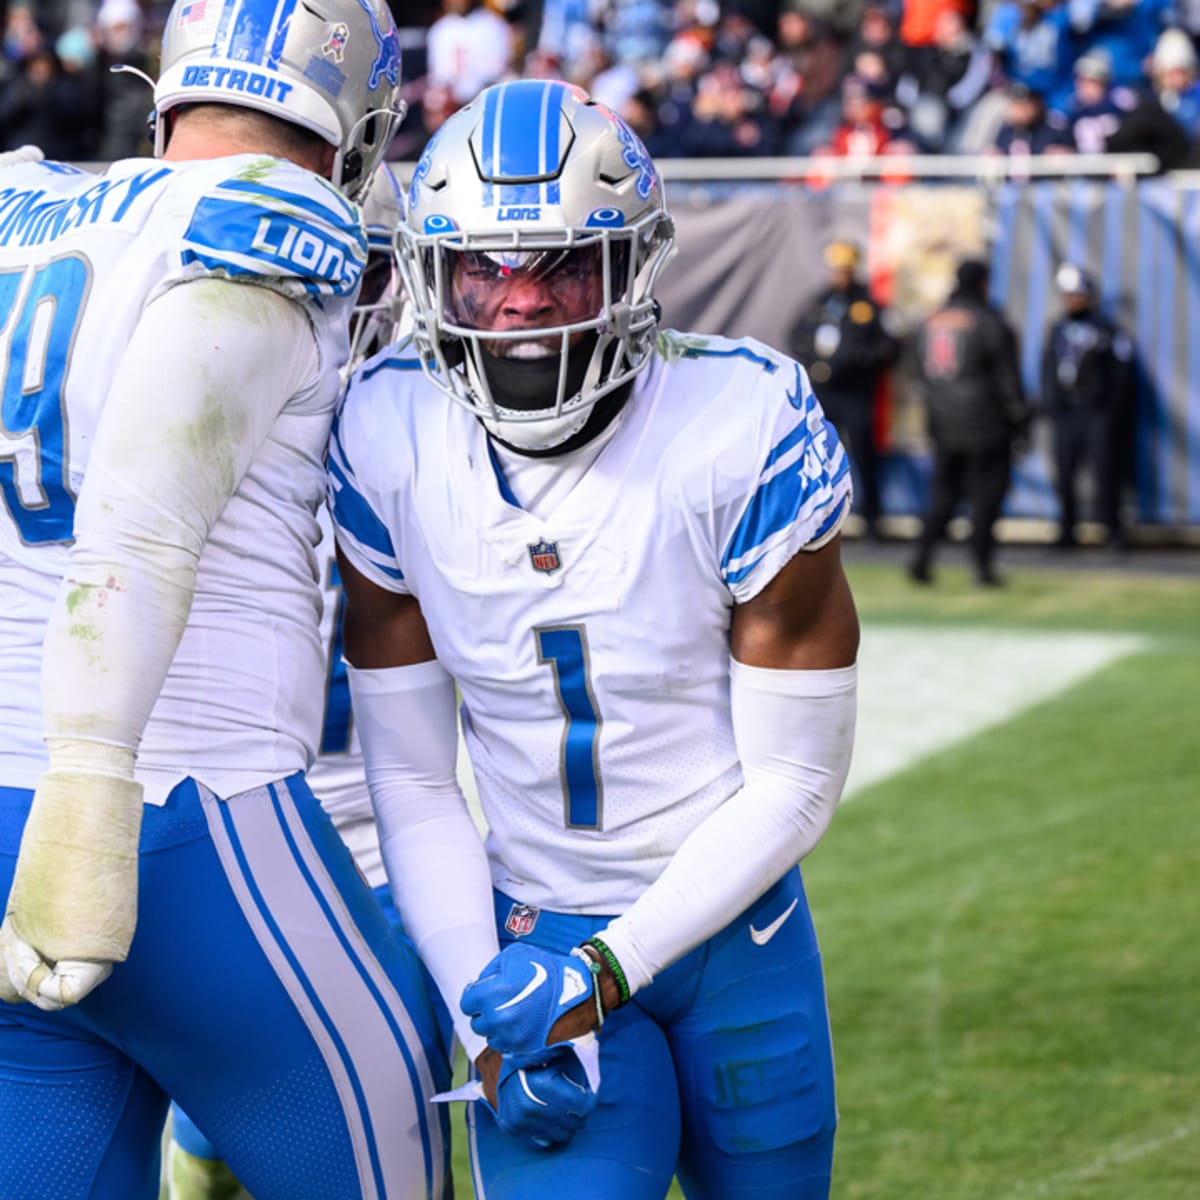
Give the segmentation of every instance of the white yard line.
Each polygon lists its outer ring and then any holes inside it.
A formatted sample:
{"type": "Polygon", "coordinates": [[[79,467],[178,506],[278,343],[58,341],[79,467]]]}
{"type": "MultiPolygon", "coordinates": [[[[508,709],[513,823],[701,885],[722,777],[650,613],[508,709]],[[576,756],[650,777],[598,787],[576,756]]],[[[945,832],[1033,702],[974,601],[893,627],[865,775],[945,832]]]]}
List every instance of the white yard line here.
{"type": "Polygon", "coordinates": [[[908,626],[869,625],[864,628],[860,656],[858,724],[853,762],[845,794],[851,795],[985,729],[1003,723],[1025,709],[1053,697],[1109,663],[1145,647],[1148,640],[1136,635],[1037,632],[993,629],[918,629],[908,626]]]}
{"type": "Polygon", "coordinates": [[[1061,1170],[1048,1177],[1021,1183],[1008,1196],[1008,1200],[1033,1200],[1037,1197],[1056,1195],[1064,1185],[1082,1183],[1100,1178],[1108,1174],[1112,1168],[1148,1157],[1178,1142],[1193,1138],[1200,1130],[1200,1122],[1194,1121],[1177,1126],[1160,1136],[1139,1141],[1120,1144],[1111,1151],[1089,1162],[1061,1170]]]}

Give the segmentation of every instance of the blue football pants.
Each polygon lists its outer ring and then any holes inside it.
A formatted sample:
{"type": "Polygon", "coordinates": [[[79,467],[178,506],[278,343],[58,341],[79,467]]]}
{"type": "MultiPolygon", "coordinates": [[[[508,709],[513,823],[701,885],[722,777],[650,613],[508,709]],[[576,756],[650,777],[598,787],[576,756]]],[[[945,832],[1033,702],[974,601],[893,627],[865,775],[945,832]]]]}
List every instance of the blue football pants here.
{"type": "MultiPolygon", "coordinates": [[[[171,1105],[172,1139],[192,1157],[213,1161],[219,1160],[220,1156],[215,1147],[177,1103],[171,1105]]],[[[447,1009],[430,976],[424,971],[443,1044],[449,1048],[453,1037],[453,1025],[447,1009]]],[[[411,949],[411,943],[404,932],[400,917],[392,899],[390,888],[386,883],[373,889],[374,894],[395,935],[403,939],[411,949]]]]}
{"type": "MultiPolygon", "coordinates": [[[[141,835],[138,926],[127,961],[81,1003],[56,1014],[0,1003],[0,1196],[87,1200],[157,1200],[161,1135],[170,1095],[191,1113],[255,1200],[440,1199],[450,1193],[447,1121],[428,1098],[449,1084],[447,1062],[420,963],[391,928],[330,821],[300,775],[223,800],[189,779],[174,789],[164,806],[146,806],[141,835]]],[[[7,896],[32,793],[0,787],[0,896],[7,896]]]]}
{"type": "MultiPolygon", "coordinates": [[[[532,1197],[569,1197],[573,1200],[663,1200],[676,1173],[689,1200],[825,1200],[829,1193],[836,1119],[832,1049],[820,956],[799,870],[790,873],[722,931],[678,961],[607,1019],[599,1036],[601,1075],[598,1103],[583,1130],[565,1145],[544,1150],[502,1132],[484,1105],[468,1104],[468,1125],[476,1190],[480,1200],[528,1200],[532,1197]]],[[[526,940],[562,954],[603,928],[610,918],[576,916],[542,911],[526,940]]],[[[502,945],[515,940],[504,928],[514,902],[497,892],[496,912],[502,945]]]]}

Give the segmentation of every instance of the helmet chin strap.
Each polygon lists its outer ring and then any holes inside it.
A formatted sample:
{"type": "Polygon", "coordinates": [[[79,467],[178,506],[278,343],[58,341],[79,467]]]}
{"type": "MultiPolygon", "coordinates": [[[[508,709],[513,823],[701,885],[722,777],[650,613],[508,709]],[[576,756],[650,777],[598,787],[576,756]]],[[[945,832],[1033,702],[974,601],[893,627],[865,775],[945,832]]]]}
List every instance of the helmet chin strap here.
{"type": "MultiPolygon", "coordinates": [[[[600,434],[620,412],[632,389],[632,381],[603,396],[588,409],[568,417],[535,422],[521,422],[479,418],[491,436],[513,452],[532,458],[551,457],[576,450],[600,434]]],[[[560,364],[558,356],[530,360],[499,358],[480,346],[482,365],[496,407],[522,412],[546,409],[546,398],[557,394],[560,364]]],[[[597,334],[588,332],[569,353],[565,393],[567,399],[592,388],[619,347],[614,340],[600,347],[597,334]]]]}

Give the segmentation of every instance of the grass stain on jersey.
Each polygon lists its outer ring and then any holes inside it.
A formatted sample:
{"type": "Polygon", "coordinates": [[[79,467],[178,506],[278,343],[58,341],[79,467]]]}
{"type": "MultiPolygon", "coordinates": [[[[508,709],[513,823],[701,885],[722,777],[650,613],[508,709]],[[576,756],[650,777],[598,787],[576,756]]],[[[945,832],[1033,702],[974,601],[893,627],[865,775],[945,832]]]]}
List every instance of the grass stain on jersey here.
{"type": "Polygon", "coordinates": [[[681,334],[672,330],[659,330],[655,343],[655,349],[659,356],[668,362],[678,361],[690,350],[703,350],[711,344],[711,338],[692,334],[681,334]]]}
{"type": "Polygon", "coordinates": [[[260,183],[270,178],[277,170],[281,159],[270,157],[264,157],[255,160],[245,166],[232,177],[237,180],[254,183],[260,183]]]}

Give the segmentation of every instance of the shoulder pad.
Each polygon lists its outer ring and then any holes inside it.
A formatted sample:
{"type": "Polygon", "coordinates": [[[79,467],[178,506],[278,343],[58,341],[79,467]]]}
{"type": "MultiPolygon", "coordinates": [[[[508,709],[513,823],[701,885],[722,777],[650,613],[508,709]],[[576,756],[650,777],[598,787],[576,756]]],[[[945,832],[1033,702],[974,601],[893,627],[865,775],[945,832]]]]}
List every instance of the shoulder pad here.
{"type": "Polygon", "coordinates": [[[232,172],[226,162],[220,174],[209,174],[201,183],[183,239],[182,262],[189,269],[247,281],[260,280],[295,296],[343,296],[352,293],[358,285],[367,257],[367,241],[359,210],[323,179],[293,164],[272,158],[242,156],[232,172]]]}

